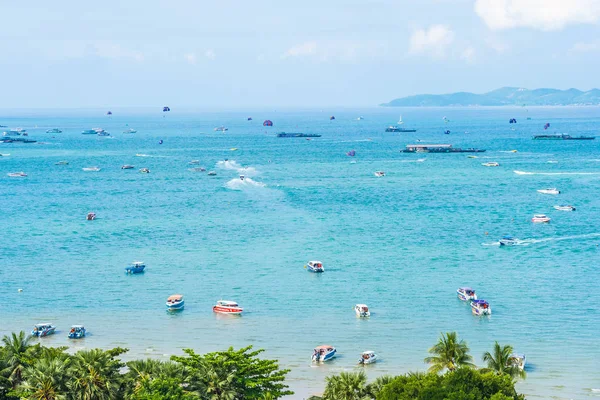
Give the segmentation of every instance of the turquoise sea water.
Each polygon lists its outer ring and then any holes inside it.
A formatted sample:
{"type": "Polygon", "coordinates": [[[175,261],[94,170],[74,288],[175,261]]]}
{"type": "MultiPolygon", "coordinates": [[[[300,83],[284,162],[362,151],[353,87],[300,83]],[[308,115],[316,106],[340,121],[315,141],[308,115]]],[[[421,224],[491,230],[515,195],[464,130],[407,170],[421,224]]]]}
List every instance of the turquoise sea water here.
{"type": "Polygon", "coordinates": [[[0,112],[0,124],[26,128],[38,144],[0,144],[0,176],[0,224],[3,236],[0,252],[0,334],[30,329],[34,323],[49,321],[59,326],[57,335],[43,339],[44,344],[82,348],[124,346],[131,349],[128,357],[167,357],[189,347],[201,352],[253,344],[292,370],[289,382],[299,397],[322,390],[325,375],[355,368],[361,351],[376,350],[382,361],[365,369],[370,376],[427,369],[422,360],[441,332],[456,331],[469,343],[477,365],[496,340],[528,355],[528,379],[517,386],[531,398],[582,399],[600,397],[600,270],[598,262],[600,253],[600,141],[533,141],[530,136],[543,133],[543,123],[551,123],[549,131],[577,135],[597,135],[600,120],[597,108],[507,109],[391,109],[312,111],[253,111],[254,121],[246,121],[247,113],[170,112],[114,110],[110,119],[100,111],[0,112]],[[418,141],[488,149],[475,160],[465,154],[402,154],[401,148],[418,141]],[[468,284],[492,304],[493,316],[479,319],[456,297],[455,288],[468,284]],[[310,365],[311,350],[320,343],[337,346],[339,358],[325,366],[310,365]],[[220,298],[236,300],[247,310],[239,319],[212,314],[211,307],[220,298]],[[185,311],[171,315],[165,311],[164,301],[172,293],[185,294],[185,311]],[[84,324],[90,333],[86,339],[71,343],[66,337],[70,324],[84,324]],[[419,129],[417,133],[385,133],[383,129],[396,121],[401,112],[406,125],[419,129]],[[493,244],[505,233],[527,240],[524,245],[506,249],[493,244]],[[144,275],[126,276],[123,268],[133,260],[143,260],[148,267],[144,275]],[[317,139],[279,139],[273,136],[280,131],[323,134],[317,139]],[[355,303],[368,303],[373,313],[369,320],[358,320],[352,310],[355,303]],[[318,276],[302,268],[310,259],[322,260],[327,272],[318,276]],[[112,139],[79,134],[81,130],[99,126],[114,134],[112,139]],[[552,218],[551,224],[531,224],[533,213],[544,213],[552,218]],[[558,197],[539,194],[535,190],[554,186],[563,192],[558,197]],[[577,206],[577,212],[558,212],[551,207],[562,203],[577,206]],[[200,166],[218,172],[215,177],[188,169],[200,166]],[[7,173],[25,170],[27,178],[10,178],[7,173]],[[97,221],[84,220],[89,210],[98,213],[97,221]],[[482,167],[487,160],[500,162],[499,168],[482,167]],[[267,117],[275,122],[271,129],[261,126],[267,117]],[[226,133],[212,131],[221,124],[230,128],[226,133]],[[102,168],[100,172],[81,171],[90,165],[102,168]],[[44,133],[55,126],[64,130],[59,134],[44,133]],[[134,164],[135,170],[120,170],[122,164],[134,164]],[[375,170],[385,170],[385,178],[374,177],[375,170]],[[131,126],[138,134],[120,133],[131,126]],[[150,168],[151,174],[139,174],[141,167],[150,168]],[[518,118],[516,126],[507,124],[510,117],[518,118]],[[241,174],[252,179],[242,183],[237,177],[241,174]],[[513,170],[537,173],[518,176],[513,170]],[[70,165],[53,165],[63,159],[70,165]],[[345,156],[352,149],[357,157],[345,156]]]}

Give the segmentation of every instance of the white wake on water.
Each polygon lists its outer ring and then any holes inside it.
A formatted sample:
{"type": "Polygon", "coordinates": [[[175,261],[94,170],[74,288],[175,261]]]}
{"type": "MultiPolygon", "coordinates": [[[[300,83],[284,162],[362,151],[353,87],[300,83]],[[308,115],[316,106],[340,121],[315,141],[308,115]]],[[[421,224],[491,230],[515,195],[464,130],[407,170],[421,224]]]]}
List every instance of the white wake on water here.
{"type": "Polygon", "coordinates": [[[243,175],[255,175],[257,171],[254,167],[244,167],[238,163],[234,160],[224,160],[222,161],[218,161],[216,165],[219,168],[226,170],[233,170],[243,175]]]}
{"type": "Polygon", "coordinates": [[[600,175],[600,172],[531,172],[516,170],[512,171],[518,175],[538,175],[551,176],[572,175],[600,175]]]}
{"type": "Polygon", "coordinates": [[[235,178],[231,180],[226,183],[226,187],[233,190],[240,190],[258,188],[263,188],[267,186],[264,183],[252,180],[251,178],[245,177],[243,180],[239,178],[235,178]]]}
{"type": "MultiPolygon", "coordinates": [[[[569,240],[586,239],[591,239],[600,237],[600,233],[591,233],[589,234],[585,234],[568,236],[560,237],[547,238],[537,239],[516,239],[516,242],[514,246],[527,246],[532,244],[548,242],[569,240]]],[[[482,243],[482,245],[487,246],[500,246],[500,242],[494,242],[490,243],[482,243]]]]}

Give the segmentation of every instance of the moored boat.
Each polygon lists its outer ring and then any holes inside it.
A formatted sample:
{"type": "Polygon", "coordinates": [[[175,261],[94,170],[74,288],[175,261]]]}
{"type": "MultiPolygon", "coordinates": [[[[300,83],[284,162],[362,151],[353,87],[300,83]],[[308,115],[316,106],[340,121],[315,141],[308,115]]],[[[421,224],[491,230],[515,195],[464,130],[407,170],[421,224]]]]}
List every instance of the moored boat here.
{"type": "Polygon", "coordinates": [[[86,328],[82,325],[73,325],[70,330],[68,336],[71,339],[79,339],[85,337],[86,333],[86,328]]]}
{"type": "Polygon", "coordinates": [[[312,359],[313,362],[324,362],[328,361],[332,359],[336,356],[336,348],[330,345],[320,345],[315,348],[313,352],[312,359]]]}
{"type": "Polygon", "coordinates": [[[215,176],[217,175],[215,171],[210,171],[206,174],[209,176],[215,176]]]}
{"type": "Polygon", "coordinates": [[[243,308],[239,306],[237,302],[225,300],[219,300],[213,308],[213,312],[221,314],[239,315],[243,312],[243,308]]]}
{"type": "Polygon", "coordinates": [[[145,268],[146,267],[144,263],[140,261],[134,261],[133,263],[125,268],[126,273],[131,274],[136,274],[144,272],[145,268]]]}
{"type": "Polygon", "coordinates": [[[392,125],[385,129],[385,132],[390,132],[407,133],[411,133],[416,132],[416,129],[408,129],[392,125]]]}
{"type": "Polygon", "coordinates": [[[279,138],[317,138],[322,136],[319,134],[315,134],[295,133],[291,133],[281,132],[277,134],[278,139],[279,138]]]}
{"type": "Polygon", "coordinates": [[[26,173],[21,171],[22,172],[18,172],[8,173],[7,175],[10,177],[27,177],[27,175],[26,173]]]}
{"type": "Polygon", "coordinates": [[[385,172],[383,171],[375,171],[374,175],[377,177],[383,177],[385,176],[385,172]]]}
{"type": "Polygon", "coordinates": [[[134,129],[130,129],[132,128],[128,129],[122,132],[125,134],[136,133],[138,132],[134,129]]]}
{"type": "Polygon", "coordinates": [[[132,165],[131,165],[125,164],[127,165],[124,165],[120,168],[124,170],[130,169],[132,169],[136,168],[132,165]]]}
{"type": "Polygon", "coordinates": [[[307,270],[310,272],[320,273],[324,272],[324,268],[322,262],[318,261],[309,261],[306,266],[307,270]]]}
{"type": "Polygon", "coordinates": [[[507,235],[503,237],[499,240],[500,247],[501,246],[513,246],[517,244],[518,243],[518,239],[508,235],[507,235]]]}
{"type": "Polygon", "coordinates": [[[535,223],[548,223],[552,220],[544,214],[535,214],[532,219],[532,222],[535,223]]]}
{"type": "Polygon", "coordinates": [[[82,168],[83,171],[90,172],[97,172],[101,170],[99,167],[93,166],[95,167],[86,167],[82,168]]]}
{"type": "Polygon", "coordinates": [[[371,364],[376,362],[378,358],[377,354],[372,351],[365,351],[361,354],[361,358],[360,358],[358,363],[364,365],[371,364]]]}
{"type": "Polygon", "coordinates": [[[200,160],[191,160],[191,161],[187,163],[190,165],[198,165],[200,164],[200,160]]]}
{"type": "Polygon", "coordinates": [[[449,144],[413,144],[411,145],[407,145],[405,149],[401,152],[410,153],[480,153],[486,151],[485,149],[467,148],[454,148],[449,144]]]}
{"type": "Polygon", "coordinates": [[[470,304],[471,305],[472,313],[479,316],[486,315],[491,315],[491,308],[489,304],[486,300],[472,300],[470,304]]]}
{"type": "Polygon", "coordinates": [[[54,164],[56,165],[68,165],[69,163],[70,162],[66,161],[62,160],[64,161],[59,161],[54,164]]]}
{"type": "Polygon", "coordinates": [[[50,335],[55,333],[56,327],[49,323],[41,323],[35,325],[31,333],[32,336],[42,337],[50,335]]]}
{"type": "Polygon", "coordinates": [[[533,136],[533,139],[538,140],[593,140],[596,138],[593,136],[580,136],[574,137],[570,135],[566,134],[551,134],[547,135],[537,135],[533,136]]]}
{"type": "Polygon", "coordinates": [[[368,306],[365,304],[356,304],[354,308],[355,312],[358,317],[370,317],[371,314],[370,313],[368,306]]]}
{"type": "Polygon", "coordinates": [[[510,356],[510,357],[508,361],[509,365],[512,366],[516,366],[519,370],[523,371],[525,368],[526,362],[526,358],[525,354],[519,354],[515,353],[510,356]]]}
{"type": "Polygon", "coordinates": [[[457,294],[459,299],[463,301],[477,300],[477,296],[474,289],[473,289],[469,287],[462,287],[458,289],[457,290],[457,294]]]}
{"type": "Polygon", "coordinates": [[[166,302],[166,306],[169,311],[173,311],[180,310],[184,308],[184,304],[183,295],[177,294],[169,296],[166,302]]]}
{"type": "Polygon", "coordinates": [[[544,194],[557,195],[561,193],[560,191],[555,188],[547,188],[545,189],[540,189],[536,191],[539,193],[544,194]]]}
{"type": "Polygon", "coordinates": [[[142,168],[138,171],[141,173],[150,173],[150,170],[147,168],[142,168]]]}
{"type": "Polygon", "coordinates": [[[96,219],[96,214],[93,212],[89,212],[86,217],[86,220],[91,221],[96,219]]]}
{"type": "Polygon", "coordinates": [[[225,126],[222,126],[214,128],[214,131],[218,131],[223,132],[228,131],[228,128],[224,127],[225,126]]]}
{"type": "Polygon", "coordinates": [[[496,162],[485,162],[487,163],[482,163],[482,166],[491,167],[498,167],[500,164],[496,162]]]}
{"type": "Polygon", "coordinates": [[[62,131],[61,130],[57,128],[52,128],[54,129],[50,129],[45,132],[47,133],[62,133],[62,131]]]}
{"type": "Polygon", "coordinates": [[[573,206],[569,205],[554,205],[553,208],[560,211],[574,211],[577,209],[573,206]]]}

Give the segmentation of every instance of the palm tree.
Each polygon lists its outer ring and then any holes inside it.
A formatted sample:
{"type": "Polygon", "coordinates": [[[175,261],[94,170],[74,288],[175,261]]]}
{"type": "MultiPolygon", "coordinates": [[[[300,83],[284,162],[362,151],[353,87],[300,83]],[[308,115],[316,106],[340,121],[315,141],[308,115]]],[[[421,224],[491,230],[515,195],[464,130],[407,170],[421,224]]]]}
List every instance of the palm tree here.
{"type": "Polygon", "coordinates": [[[106,352],[99,349],[84,351],[79,351],[73,357],[73,367],[72,371],[74,378],[69,382],[69,387],[72,397],[77,400],[108,400],[117,398],[121,378],[119,372],[121,365],[118,361],[114,360],[110,352],[106,352]]]}
{"type": "Polygon", "coordinates": [[[441,335],[438,343],[429,349],[429,353],[433,355],[433,356],[425,358],[425,362],[431,365],[428,372],[438,373],[446,369],[453,371],[460,367],[474,367],[472,356],[468,354],[469,352],[469,348],[466,343],[462,340],[459,341],[456,332],[448,332],[441,335]]]}
{"type": "Polygon", "coordinates": [[[370,394],[373,398],[376,398],[378,393],[382,390],[384,386],[391,382],[394,378],[393,376],[389,375],[384,375],[376,378],[374,382],[370,383],[368,386],[368,390],[370,394]]]}
{"type": "Polygon", "coordinates": [[[235,388],[235,380],[236,376],[235,373],[229,373],[225,370],[219,371],[207,365],[205,370],[203,373],[203,379],[206,385],[205,392],[210,400],[234,400],[238,394],[235,388]]]}
{"type": "Polygon", "coordinates": [[[525,379],[526,373],[517,366],[511,362],[511,356],[513,352],[512,346],[508,345],[502,346],[497,342],[495,342],[493,352],[493,354],[489,352],[484,353],[483,359],[487,364],[487,368],[495,372],[500,375],[506,374],[514,378],[520,377],[525,379]]]}
{"type": "Polygon", "coordinates": [[[29,367],[24,370],[23,376],[26,383],[22,385],[22,389],[27,393],[27,398],[33,400],[57,400],[64,399],[67,391],[66,384],[69,378],[67,370],[69,364],[68,360],[50,359],[41,359],[33,366],[29,367]]]}
{"type": "Polygon", "coordinates": [[[327,383],[325,391],[323,395],[323,400],[357,400],[370,399],[367,381],[367,377],[364,371],[357,372],[359,373],[342,372],[338,375],[331,376],[326,378],[327,383]]]}
{"type": "Polygon", "coordinates": [[[14,387],[15,387],[22,382],[22,376],[24,369],[30,365],[31,352],[33,347],[29,344],[32,338],[22,331],[17,334],[13,333],[9,336],[5,335],[2,339],[4,346],[3,357],[6,365],[1,374],[8,376],[14,387]]]}

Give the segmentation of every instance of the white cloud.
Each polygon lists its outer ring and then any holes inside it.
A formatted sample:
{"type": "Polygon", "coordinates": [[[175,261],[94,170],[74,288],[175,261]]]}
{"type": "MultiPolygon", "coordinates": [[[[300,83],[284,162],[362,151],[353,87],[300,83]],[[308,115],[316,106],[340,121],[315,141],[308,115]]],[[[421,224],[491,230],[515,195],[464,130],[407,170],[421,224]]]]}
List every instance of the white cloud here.
{"type": "Polygon", "coordinates": [[[292,47],[287,50],[282,56],[282,58],[294,57],[298,57],[311,56],[316,54],[317,48],[317,43],[313,41],[309,41],[311,42],[306,42],[292,47]]]}
{"type": "Polygon", "coordinates": [[[569,50],[572,52],[587,53],[592,52],[596,52],[600,51],[600,41],[595,41],[597,42],[581,42],[575,43],[571,49],[569,50]]]}
{"type": "Polygon", "coordinates": [[[140,62],[144,60],[144,56],[141,52],[133,50],[129,50],[124,48],[117,44],[112,43],[103,41],[98,41],[93,44],[93,51],[96,56],[104,58],[119,59],[131,59],[135,61],[140,62]]]}
{"type": "Polygon", "coordinates": [[[471,46],[469,46],[463,50],[461,54],[461,59],[465,60],[468,63],[472,63],[474,62],[476,57],[476,53],[475,49],[471,46]]]}
{"type": "Polygon", "coordinates": [[[187,53],[182,57],[190,64],[195,65],[197,62],[197,55],[196,57],[195,53],[187,53]]]}
{"type": "Polygon", "coordinates": [[[427,30],[419,29],[412,34],[410,38],[410,52],[414,54],[428,54],[436,58],[443,58],[446,53],[446,48],[454,41],[454,32],[444,25],[432,25],[427,30]]]}
{"type": "Polygon", "coordinates": [[[208,58],[210,60],[214,60],[216,57],[216,55],[214,51],[215,50],[209,49],[207,50],[206,50],[204,54],[206,58],[208,58]]]}
{"type": "Polygon", "coordinates": [[[519,27],[527,27],[546,31],[559,30],[570,24],[589,24],[596,23],[600,18],[600,0],[475,0],[475,12],[483,19],[490,29],[497,30],[519,27]]]}

